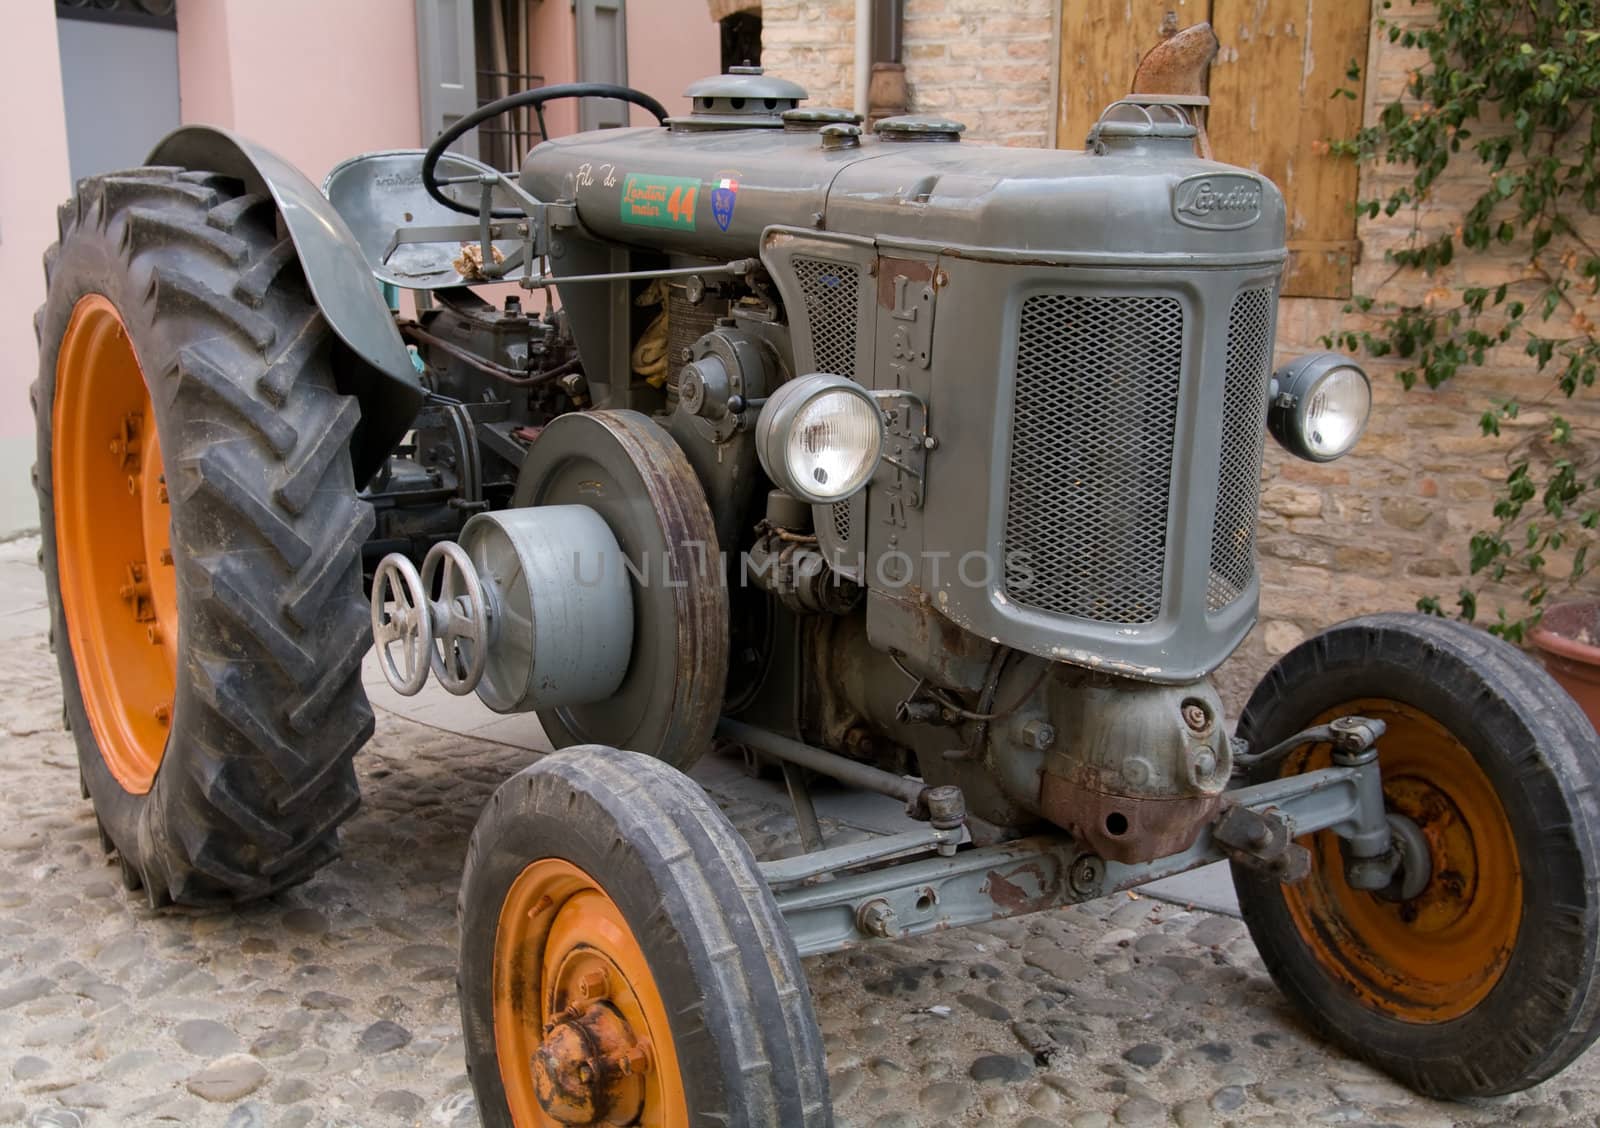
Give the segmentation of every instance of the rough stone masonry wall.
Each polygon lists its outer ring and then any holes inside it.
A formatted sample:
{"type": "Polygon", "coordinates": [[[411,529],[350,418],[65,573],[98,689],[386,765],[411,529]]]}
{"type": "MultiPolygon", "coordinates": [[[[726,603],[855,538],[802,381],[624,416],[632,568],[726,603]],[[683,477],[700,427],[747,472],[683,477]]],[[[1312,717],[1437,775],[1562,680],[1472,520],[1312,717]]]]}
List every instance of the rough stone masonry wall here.
{"type": "MultiPolygon", "coordinates": [[[[1466,571],[1468,536],[1492,523],[1491,503],[1516,453],[1538,438],[1554,410],[1566,415],[1592,450],[1600,430],[1600,392],[1567,403],[1516,345],[1501,349],[1439,390],[1403,390],[1394,376],[1400,364],[1367,361],[1375,392],[1373,422],[1354,455],[1323,467],[1290,458],[1269,440],[1262,492],[1260,542],[1262,594],[1260,623],[1217,676],[1229,706],[1237,709],[1273,660],[1313,632],[1344,618],[1379,611],[1412,609],[1420,596],[1438,594],[1449,607],[1466,571]],[[1481,437],[1475,422],[1492,395],[1521,396],[1525,409],[1498,440],[1481,437]]],[[[1044,145],[1049,129],[1049,69],[1053,52],[1051,0],[907,0],[905,56],[914,112],[945,112],[970,123],[974,139],[1044,145]]],[[[818,101],[849,104],[854,6],[846,0],[823,4],[769,3],[764,6],[763,61],[771,71],[798,78],[818,101]]],[[[1460,286],[1498,282],[1521,268],[1520,249],[1464,254],[1433,282],[1413,273],[1396,274],[1384,252],[1407,241],[1414,218],[1405,212],[1359,224],[1362,253],[1354,278],[1354,291],[1405,302],[1450,301],[1460,286]]],[[[1321,347],[1320,336],[1360,322],[1339,300],[1285,299],[1280,306],[1278,361],[1321,347]]],[[[1427,63],[1423,53],[1398,47],[1375,25],[1367,65],[1365,121],[1374,123],[1380,108],[1401,94],[1411,69],[1427,63]]],[[[1467,157],[1433,187],[1421,220],[1424,232],[1454,226],[1481,191],[1481,177],[1467,157]]],[[[1361,194],[1368,198],[1402,181],[1393,166],[1364,169],[1361,194]]],[[[1416,23],[1431,18],[1428,7],[1395,4],[1388,18],[1416,23]]],[[[1510,587],[1482,598],[1480,615],[1492,615],[1495,596],[1515,597],[1510,587]]],[[[1600,240],[1592,220],[1588,242],[1600,240]]]]}

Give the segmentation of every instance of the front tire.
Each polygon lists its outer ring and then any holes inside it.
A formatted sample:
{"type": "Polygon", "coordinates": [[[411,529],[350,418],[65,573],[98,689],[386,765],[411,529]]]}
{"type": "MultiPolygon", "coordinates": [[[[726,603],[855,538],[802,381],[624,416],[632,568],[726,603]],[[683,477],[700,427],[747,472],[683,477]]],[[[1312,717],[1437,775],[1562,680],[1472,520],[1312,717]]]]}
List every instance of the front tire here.
{"type": "MultiPolygon", "coordinates": [[[[1455,1099],[1518,1092],[1558,1073],[1592,1043],[1600,1029],[1600,754],[1594,730],[1571,699],[1529,657],[1481,630],[1431,617],[1395,614],[1352,620],[1311,639],[1284,657],[1255,689],[1241,720],[1240,733],[1254,749],[1266,748],[1302,729],[1347,713],[1382,719],[1389,726],[1378,746],[1386,806],[1420,826],[1430,857],[1428,883],[1417,896],[1403,900],[1396,887],[1372,894],[1348,886],[1338,836],[1329,829],[1306,839],[1313,858],[1311,876],[1291,886],[1235,863],[1233,874],[1246,924],[1272,977],[1324,1037],[1423,1093],[1455,1099]]],[[[1295,774],[1328,765],[1328,745],[1311,745],[1293,752],[1273,774],[1295,774]]]]}
{"type": "Polygon", "coordinates": [[[795,949],[747,846],[700,788],[680,772],[649,756],[588,744],[554,753],[508,780],[491,798],[471,838],[460,894],[461,946],[459,989],[468,1068],[483,1121],[492,1128],[566,1124],[716,1125],[720,1128],[824,1128],[832,1123],[821,1039],[795,949]]]}
{"type": "Polygon", "coordinates": [[[336,828],[359,804],[352,757],[374,728],[358,669],[371,637],[358,557],[373,517],[355,491],[347,444],[360,409],[334,386],[334,338],[311,296],[271,200],[221,176],[162,167],[88,178],[59,213],[60,241],[46,255],[47,299],[37,318],[41,372],[32,392],[38,435],[37,483],[47,584],[67,721],[76,738],[83,784],[129,888],[145,887],[152,903],[224,904],[260,897],[304,880],[337,855],[336,828]]]}

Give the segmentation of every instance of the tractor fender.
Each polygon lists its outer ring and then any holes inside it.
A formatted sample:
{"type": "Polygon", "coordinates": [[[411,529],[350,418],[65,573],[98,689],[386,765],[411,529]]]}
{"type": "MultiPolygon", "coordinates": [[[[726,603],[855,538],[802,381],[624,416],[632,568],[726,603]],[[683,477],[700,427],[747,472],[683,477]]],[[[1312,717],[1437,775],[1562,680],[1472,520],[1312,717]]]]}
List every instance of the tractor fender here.
{"type": "Polygon", "coordinates": [[[383,464],[390,450],[409,428],[426,395],[390,310],[351,231],[323,195],[304,174],[272,151],[226,130],[209,126],[184,126],[166,136],[153,149],[146,163],[222,174],[242,180],[250,191],[271,195],[293,244],[312,296],[336,337],[348,351],[348,362],[336,366],[340,391],[358,398],[362,420],[350,441],[356,481],[364,484],[383,464]]]}

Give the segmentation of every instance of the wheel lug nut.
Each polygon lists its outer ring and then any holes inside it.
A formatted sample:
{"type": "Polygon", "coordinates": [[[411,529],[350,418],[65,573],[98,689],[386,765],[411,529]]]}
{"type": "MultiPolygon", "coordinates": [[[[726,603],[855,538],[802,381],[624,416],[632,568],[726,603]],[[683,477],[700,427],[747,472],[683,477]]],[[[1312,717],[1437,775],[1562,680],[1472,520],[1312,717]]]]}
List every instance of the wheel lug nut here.
{"type": "Polygon", "coordinates": [[[173,555],[169,547],[160,551],[159,556],[159,562],[163,565],[171,566],[173,563],[173,555]]]}
{"type": "Polygon", "coordinates": [[[157,625],[152,624],[146,627],[146,633],[148,642],[152,644],[157,644],[161,642],[162,636],[160,629],[157,625]]]}
{"type": "Polygon", "coordinates": [[[601,970],[594,970],[583,975],[580,979],[577,986],[577,992],[580,997],[586,999],[597,999],[606,997],[609,992],[608,978],[605,972],[601,970]]]}
{"type": "Polygon", "coordinates": [[[133,475],[129,475],[127,479],[127,490],[130,495],[136,495],[138,491],[138,481],[137,477],[133,475]]]}
{"type": "Polygon", "coordinates": [[[170,710],[168,706],[164,705],[158,705],[153,712],[157,723],[164,727],[168,725],[170,718],[170,710]]]}
{"type": "Polygon", "coordinates": [[[621,1055],[621,1071],[626,1075],[638,1076],[650,1071],[651,1066],[650,1048],[648,1040],[641,1040],[621,1055]]]}

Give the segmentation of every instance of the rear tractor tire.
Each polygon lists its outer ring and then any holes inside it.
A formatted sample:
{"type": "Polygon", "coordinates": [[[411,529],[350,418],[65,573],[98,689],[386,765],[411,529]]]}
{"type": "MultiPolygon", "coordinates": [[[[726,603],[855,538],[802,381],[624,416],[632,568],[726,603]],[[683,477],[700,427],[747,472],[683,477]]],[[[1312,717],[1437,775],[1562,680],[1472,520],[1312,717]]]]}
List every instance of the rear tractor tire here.
{"type": "Polygon", "coordinates": [[[360,410],[333,381],[334,340],[308,291],[292,243],[280,233],[274,202],[223,176],[164,168],[147,168],[86,179],[59,213],[59,242],[46,254],[47,299],[37,315],[41,372],[33,390],[43,557],[67,723],[77,743],[83,789],[93,801],[103,843],[117,852],[128,888],[145,888],[152,903],[223,904],[261,897],[304,880],[337,855],[337,828],[360,801],[351,757],[372,733],[373,719],[358,672],[371,632],[361,588],[360,547],[372,527],[371,509],[357,498],[347,444],[360,410]]]}
{"type": "MultiPolygon", "coordinates": [[[[1322,1036],[1421,1092],[1456,1099],[1517,1092],[1554,1076],[1593,1043],[1600,1028],[1600,746],[1580,708],[1527,655],[1464,623],[1394,613],[1345,622],[1309,640],[1281,659],[1252,694],[1239,729],[1254,749],[1269,747],[1306,727],[1351,713],[1382,720],[1388,727],[1377,748],[1386,807],[1426,843],[1427,873],[1402,873],[1388,889],[1369,893],[1348,885],[1339,838],[1331,829],[1306,838],[1313,864],[1307,878],[1290,886],[1236,863],[1234,878],[1246,924],[1272,977],[1322,1036]]],[[[1302,746],[1266,774],[1297,774],[1329,765],[1326,744],[1302,746]]]]}
{"type": "Polygon", "coordinates": [[[820,1034],[796,950],[747,846],[704,792],[684,774],[652,757],[598,745],[578,745],[551,755],[509,779],[492,797],[472,834],[460,894],[461,950],[458,979],[468,1069],[484,1125],[494,1128],[541,1128],[550,1124],[746,1128],[826,1128],[833,1123],[820,1034]]]}

